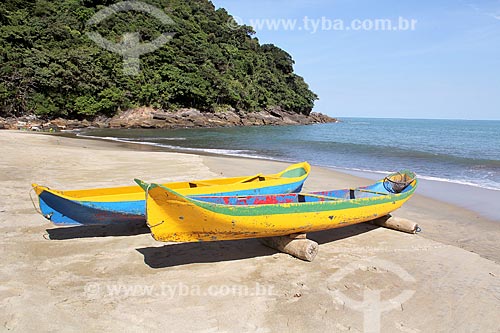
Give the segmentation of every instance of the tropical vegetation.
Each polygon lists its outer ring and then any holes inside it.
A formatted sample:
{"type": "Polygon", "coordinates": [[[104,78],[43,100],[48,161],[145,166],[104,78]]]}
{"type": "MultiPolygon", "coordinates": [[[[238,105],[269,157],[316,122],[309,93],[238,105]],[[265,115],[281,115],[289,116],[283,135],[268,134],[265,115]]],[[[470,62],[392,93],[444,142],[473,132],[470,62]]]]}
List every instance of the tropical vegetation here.
{"type": "Polygon", "coordinates": [[[303,78],[294,73],[292,56],[273,44],[260,44],[252,27],[237,24],[225,9],[217,9],[209,0],[145,0],[145,2],[162,10],[175,23],[166,25],[148,13],[134,11],[118,12],[98,24],[88,24],[89,20],[101,10],[117,2],[108,0],[3,0],[0,5],[0,116],[20,116],[32,114],[49,118],[58,117],[90,118],[99,115],[112,116],[119,110],[142,106],[150,106],[165,110],[192,107],[208,112],[216,112],[229,108],[250,111],[273,107],[304,114],[310,113],[318,96],[309,89],[303,78]],[[159,49],[141,56],[139,75],[128,75],[123,69],[123,57],[99,46],[89,37],[88,32],[97,32],[112,43],[122,43],[125,33],[138,32],[142,43],[148,43],[166,32],[174,33],[173,38],[159,49]]]}

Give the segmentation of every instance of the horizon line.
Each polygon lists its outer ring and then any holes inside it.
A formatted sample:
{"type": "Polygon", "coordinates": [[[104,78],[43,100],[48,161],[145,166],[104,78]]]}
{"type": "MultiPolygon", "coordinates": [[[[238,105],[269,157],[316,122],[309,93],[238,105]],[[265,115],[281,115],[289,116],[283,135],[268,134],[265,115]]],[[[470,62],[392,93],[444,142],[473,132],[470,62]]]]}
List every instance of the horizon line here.
{"type": "Polygon", "coordinates": [[[389,119],[410,120],[449,120],[470,121],[500,121],[500,118],[496,119],[491,119],[493,118],[487,119],[478,119],[456,118],[422,118],[400,117],[387,117],[365,116],[336,116],[332,115],[330,116],[337,119],[346,118],[368,119],[389,119]]]}

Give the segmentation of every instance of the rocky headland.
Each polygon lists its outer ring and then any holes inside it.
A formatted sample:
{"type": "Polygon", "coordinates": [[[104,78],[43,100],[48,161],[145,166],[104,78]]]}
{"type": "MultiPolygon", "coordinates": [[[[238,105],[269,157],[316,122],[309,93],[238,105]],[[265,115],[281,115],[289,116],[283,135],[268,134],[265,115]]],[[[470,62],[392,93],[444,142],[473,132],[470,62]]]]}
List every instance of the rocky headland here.
{"type": "Polygon", "coordinates": [[[185,108],[174,111],[163,111],[148,107],[123,111],[112,117],[99,116],[92,120],[82,120],[58,118],[54,119],[45,119],[33,115],[15,118],[0,118],[0,129],[43,131],[51,131],[72,130],[88,128],[157,128],[161,129],[170,128],[205,128],[248,126],[271,126],[294,125],[304,125],[339,122],[338,120],[314,111],[309,115],[300,114],[283,110],[279,108],[268,109],[257,112],[245,112],[232,109],[216,112],[202,112],[196,109],[185,108]]]}

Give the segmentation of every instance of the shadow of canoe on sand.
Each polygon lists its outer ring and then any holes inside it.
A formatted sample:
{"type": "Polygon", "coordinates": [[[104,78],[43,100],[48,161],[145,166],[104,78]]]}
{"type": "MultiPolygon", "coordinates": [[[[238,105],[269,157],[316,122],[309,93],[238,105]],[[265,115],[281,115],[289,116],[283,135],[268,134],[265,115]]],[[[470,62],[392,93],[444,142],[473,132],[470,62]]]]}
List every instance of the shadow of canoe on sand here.
{"type": "MultiPolygon", "coordinates": [[[[278,252],[277,251],[262,245],[258,239],[249,239],[247,240],[229,241],[194,243],[172,243],[159,247],[149,247],[136,249],[144,256],[144,263],[154,269],[160,269],[198,263],[210,263],[241,260],[259,257],[270,256],[278,252]]],[[[308,234],[308,238],[317,242],[321,245],[368,232],[378,227],[367,224],[361,224],[342,228],[308,234]]]]}
{"type": "Polygon", "coordinates": [[[150,229],[143,223],[131,223],[129,224],[100,226],[102,225],[90,226],[83,226],[63,227],[52,229],[47,229],[46,231],[50,240],[65,240],[89,238],[104,237],[116,237],[133,236],[145,234],[150,234],[150,229]]]}

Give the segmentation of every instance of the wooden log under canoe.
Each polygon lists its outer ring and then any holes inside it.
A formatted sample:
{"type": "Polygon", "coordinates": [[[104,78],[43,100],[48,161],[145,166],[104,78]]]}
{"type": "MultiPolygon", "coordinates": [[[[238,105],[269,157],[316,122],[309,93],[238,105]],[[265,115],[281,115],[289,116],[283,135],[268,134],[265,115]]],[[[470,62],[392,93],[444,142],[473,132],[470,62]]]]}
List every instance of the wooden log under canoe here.
{"type": "Polygon", "coordinates": [[[282,236],[263,238],[261,239],[261,243],[269,247],[297,258],[305,261],[312,262],[318,254],[319,249],[319,245],[315,242],[306,238],[306,234],[295,234],[288,236],[282,236]]]}
{"type": "Polygon", "coordinates": [[[378,226],[403,232],[412,234],[416,234],[420,229],[418,224],[410,220],[398,217],[390,216],[392,215],[388,215],[381,218],[375,219],[377,220],[370,221],[370,223],[378,226]]]}

